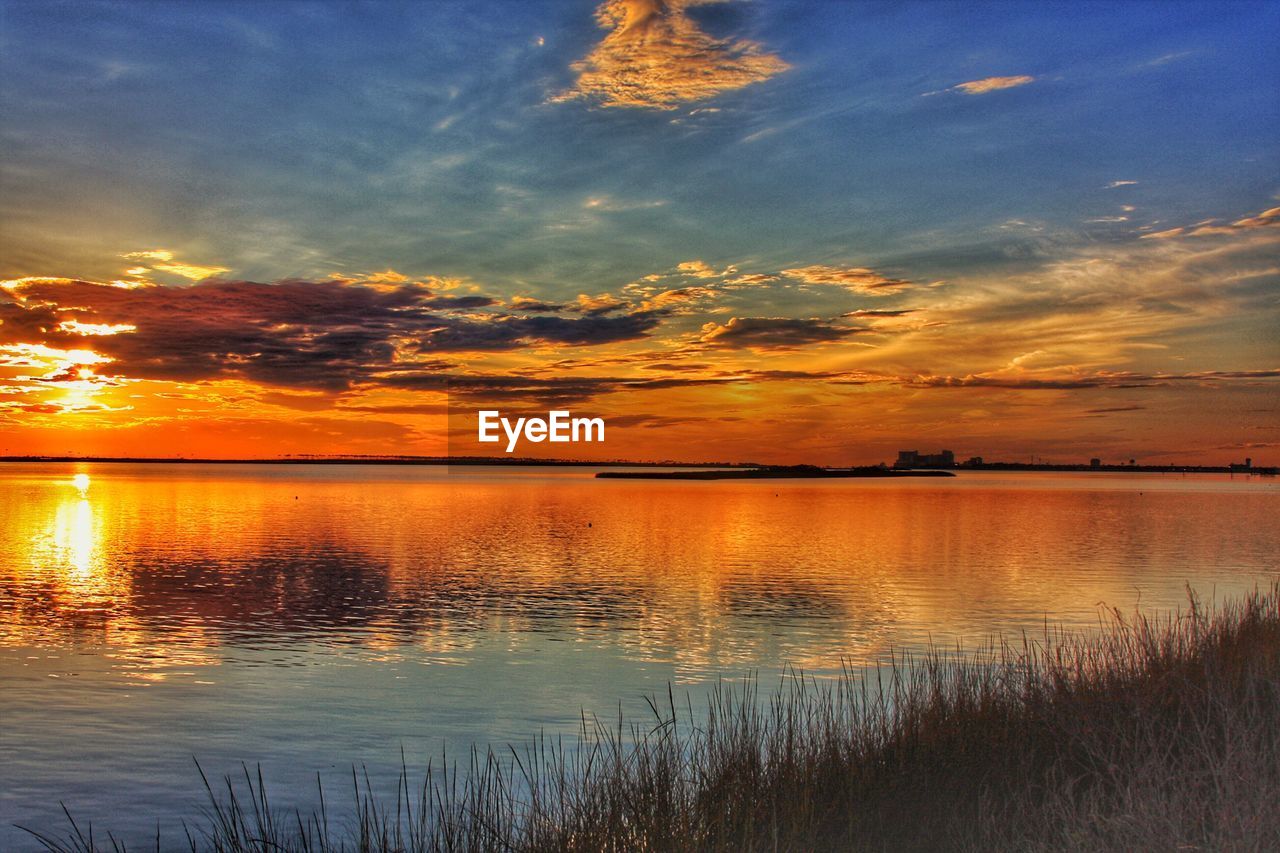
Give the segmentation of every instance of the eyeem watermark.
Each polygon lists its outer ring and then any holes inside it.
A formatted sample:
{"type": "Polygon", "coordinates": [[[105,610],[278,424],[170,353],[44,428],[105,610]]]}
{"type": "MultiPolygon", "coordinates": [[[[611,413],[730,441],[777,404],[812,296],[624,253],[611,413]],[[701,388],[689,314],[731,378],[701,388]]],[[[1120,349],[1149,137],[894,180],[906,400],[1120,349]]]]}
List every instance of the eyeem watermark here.
{"type": "Polygon", "coordinates": [[[495,410],[481,410],[479,416],[477,440],[482,443],[498,443],[503,439],[500,430],[507,438],[506,453],[512,453],[521,438],[534,443],[546,441],[557,443],[604,442],[605,426],[602,418],[572,417],[570,412],[562,410],[550,411],[547,418],[531,417],[519,417],[513,421],[495,410]]]}

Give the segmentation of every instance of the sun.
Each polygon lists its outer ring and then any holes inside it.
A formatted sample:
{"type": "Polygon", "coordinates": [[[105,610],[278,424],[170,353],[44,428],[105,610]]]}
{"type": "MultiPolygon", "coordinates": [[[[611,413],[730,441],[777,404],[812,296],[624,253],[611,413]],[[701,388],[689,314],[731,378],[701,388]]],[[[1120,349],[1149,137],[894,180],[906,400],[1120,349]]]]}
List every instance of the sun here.
{"type": "Polygon", "coordinates": [[[71,482],[73,486],[83,493],[87,491],[90,485],[90,478],[87,474],[81,473],[73,477],[71,482]]]}

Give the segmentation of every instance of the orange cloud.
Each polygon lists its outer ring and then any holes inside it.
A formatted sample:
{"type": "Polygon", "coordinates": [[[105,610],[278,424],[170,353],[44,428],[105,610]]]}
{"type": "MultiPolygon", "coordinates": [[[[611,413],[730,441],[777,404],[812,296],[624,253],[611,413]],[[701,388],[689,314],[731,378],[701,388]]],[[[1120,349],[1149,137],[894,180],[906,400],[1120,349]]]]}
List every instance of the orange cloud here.
{"type": "Polygon", "coordinates": [[[970,95],[979,95],[1029,84],[1034,82],[1035,78],[1028,75],[990,77],[966,82],[953,86],[951,90],[970,95]]]}
{"type": "Polygon", "coordinates": [[[1241,228],[1260,227],[1271,225],[1280,224],[1280,207],[1275,207],[1262,212],[1255,216],[1244,218],[1233,223],[1234,227],[1241,228]]]}
{"type": "Polygon", "coordinates": [[[228,272],[229,268],[214,266],[207,266],[175,262],[175,256],[173,252],[161,249],[128,252],[121,256],[128,260],[150,263],[150,267],[141,266],[132,268],[126,271],[127,276],[141,277],[151,270],[166,272],[195,281],[199,281],[228,272]]]}
{"type": "Polygon", "coordinates": [[[813,265],[806,267],[782,270],[782,274],[808,284],[831,285],[844,287],[852,291],[867,295],[890,295],[912,286],[912,282],[887,277],[873,270],[865,268],[845,268],[821,265],[813,265]]]}
{"type": "Polygon", "coordinates": [[[605,0],[595,14],[600,27],[611,31],[588,56],[571,67],[579,75],[575,86],[552,100],[561,101],[584,97],[596,98],[605,107],[636,107],[667,110],[760,82],[789,68],[788,64],[752,41],[715,38],[703,31],[687,13],[688,8],[708,0],[605,0]]]}
{"type": "Polygon", "coordinates": [[[598,315],[621,309],[626,306],[626,302],[608,293],[602,293],[596,296],[591,296],[585,293],[579,295],[575,301],[576,310],[588,315],[598,315]]]}
{"type": "Polygon", "coordinates": [[[714,299],[717,295],[716,291],[705,287],[693,286],[658,292],[643,303],[643,310],[650,310],[662,309],[671,310],[685,310],[693,303],[709,299],[714,299]]]}
{"type": "Polygon", "coordinates": [[[677,267],[678,272],[691,276],[701,278],[709,278],[718,277],[720,274],[704,261],[700,260],[693,260],[680,263],[677,267]]]}
{"type": "Polygon", "coordinates": [[[1263,211],[1255,216],[1246,217],[1227,225],[1213,225],[1214,220],[1208,220],[1189,227],[1177,227],[1157,232],[1142,235],[1142,239],[1168,239],[1177,237],[1227,235],[1244,230],[1280,225],[1280,206],[1263,211]]]}

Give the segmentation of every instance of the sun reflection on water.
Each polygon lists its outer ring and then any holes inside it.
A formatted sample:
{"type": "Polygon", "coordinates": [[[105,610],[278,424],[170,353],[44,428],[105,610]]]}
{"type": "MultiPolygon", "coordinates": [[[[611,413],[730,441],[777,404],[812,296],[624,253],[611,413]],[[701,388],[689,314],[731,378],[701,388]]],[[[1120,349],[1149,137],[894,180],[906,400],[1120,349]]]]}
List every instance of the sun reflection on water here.
{"type": "Polygon", "coordinates": [[[110,575],[102,550],[102,509],[89,498],[90,476],[81,472],[70,479],[70,483],[76,490],[74,494],[63,492],[58,497],[48,521],[31,539],[30,552],[31,567],[36,576],[50,583],[62,578],[59,592],[69,601],[74,601],[78,610],[109,606],[114,596],[110,575]]]}
{"type": "Polygon", "coordinates": [[[83,577],[91,573],[96,543],[94,510],[87,498],[82,497],[73,504],[65,503],[59,506],[54,522],[53,539],[56,552],[59,556],[59,561],[74,568],[76,574],[83,577]]]}

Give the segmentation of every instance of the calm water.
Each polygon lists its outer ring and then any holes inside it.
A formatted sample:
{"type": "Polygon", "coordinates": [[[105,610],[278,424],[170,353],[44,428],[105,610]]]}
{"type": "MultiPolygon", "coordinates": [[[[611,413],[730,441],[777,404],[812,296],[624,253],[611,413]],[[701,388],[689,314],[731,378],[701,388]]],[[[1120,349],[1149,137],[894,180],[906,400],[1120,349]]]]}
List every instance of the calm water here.
{"type": "Polygon", "coordinates": [[[871,662],[886,649],[1042,627],[1045,620],[1085,628],[1096,625],[1099,604],[1169,608],[1185,601],[1185,584],[1221,599],[1280,577],[1280,484],[1274,479],[1168,475],[962,474],[953,480],[692,482],[594,481],[591,470],[298,466],[6,465],[0,472],[0,849],[31,847],[9,824],[54,825],[60,799],[97,826],[143,835],[195,813],[201,800],[193,755],[213,774],[260,761],[281,802],[309,803],[317,771],[339,788],[355,762],[367,765],[376,779],[398,768],[402,746],[412,766],[467,745],[524,741],[539,731],[573,731],[580,711],[640,710],[643,697],[672,683],[697,695],[710,683],[756,670],[770,679],[784,663],[828,674],[844,659],[871,662]]]}

